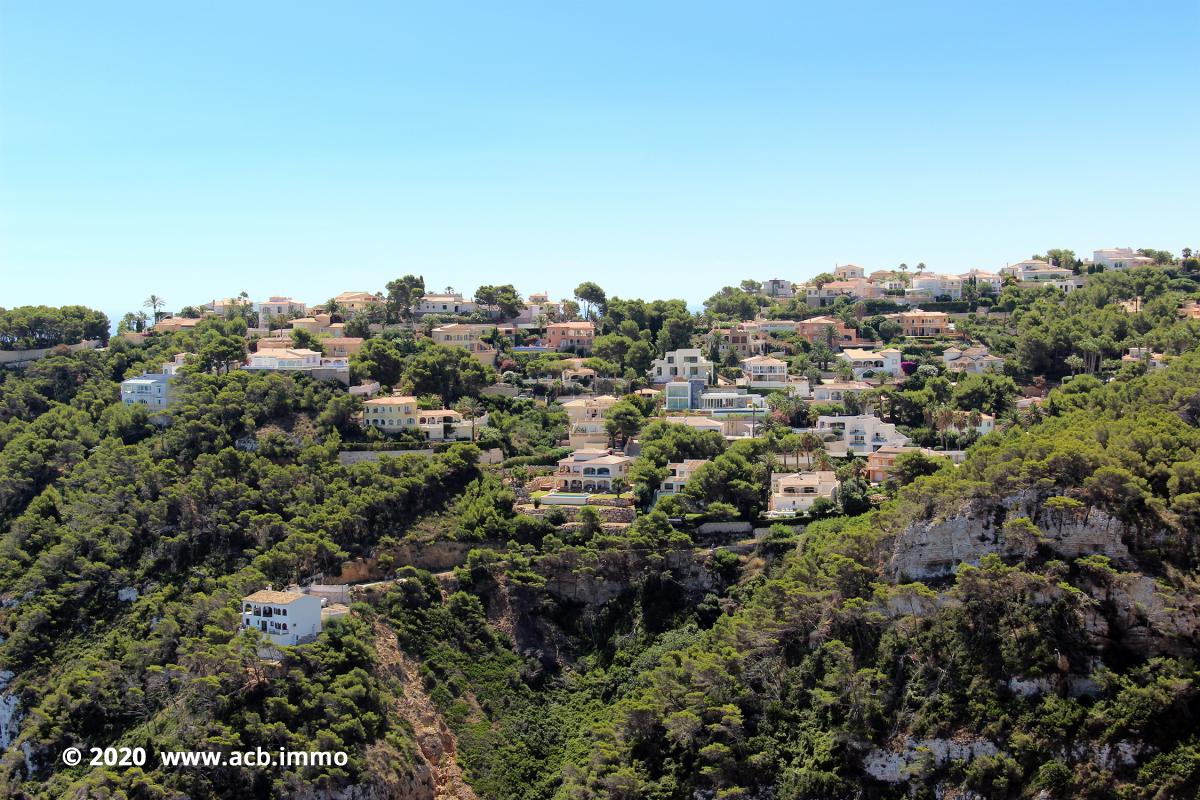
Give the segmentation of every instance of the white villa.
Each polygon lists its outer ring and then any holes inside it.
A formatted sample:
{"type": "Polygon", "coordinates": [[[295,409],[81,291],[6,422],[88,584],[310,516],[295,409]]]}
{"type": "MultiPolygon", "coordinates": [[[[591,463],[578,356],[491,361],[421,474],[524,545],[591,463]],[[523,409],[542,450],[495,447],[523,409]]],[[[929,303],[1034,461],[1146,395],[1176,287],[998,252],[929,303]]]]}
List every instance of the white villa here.
{"type": "Polygon", "coordinates": [[[818,403],[835,402],[842,402],[848,394],[857,394],[872,389],[871,385],[860,381],[844,382],[840,380],[818,384],[812,387],[813,401],[818,403]]]}
{"type": "Polygon", "coordinates": [[[246,368],[253,370],[280,371],[312,371],[322,369],[329,369],[337,371],[345,371],[348,378],[349,361],[348,357],[325,357],[319,352],[303,348],[298,349],[288,348],[268,348],[261,351],[251,354],[246,368]]]}
{"type": "Polygon", "coordinates": [[[122,404],[129,406],[140,405],[152,412],[164,411],[170,406],[174,399],[171,385],[172,379],[186,362],[191,353],[179,353],[174,356],[171,361],[164,363],[160,373],[145,373],[139,377],[123,380],[120,386],[122,404]]]}
{"type": "Polygon", "coordinates": [[[141,405],[153,412],[166,410],[172,401],[170,382],[173,376],[163,373],[148,373],[138,377],[124,380],[120,386],[122,403],[128,406],[141,405]]]}
{"type": "Polygon", "coordinates": [[[807,379],[802,377],[793,377],[788,374],[788,365],[786,361],[769,355],[761,355],[747,358],[742,361],[743,384],[753,389],[764,389],[787,390],[794,394],[806,396],[811,392],[807,379]]]}
{"type": "Polygon", "coordinates": [[[819,497],[832,501],[836,500],[838,487],[836,473],[832,471],[803,471],[795,473],[777,473],[772,476],[771,487],[767,516],[785,516],[809,510],[819,497]]]}
{"type": "Polygon", "coordinates": [[[669,382],[676,379],[703,379],[707,382],[713,382],[713,363],[704,357],[702,350],[698,348],[682,348],[677,350],[668,352],[661,358],[653,361],[650,372],[653,382],[659,384],[669,382]]]}
{"type": "Polygon", "coordinates": [[[432,293],[424,295],[414,309],[415,314],[422,316],[432,314],[466,315],[479,310],[479,306],[475,302],[467,300],[459,293],[448,293],[436,294],[432,293]]]}
{"type": "Polygon", "coordinates": [[[910,442],[910,438],[898,432],[894,424],[885,422],[872,415],[819,416],[816,427],[817,433],[824,436],[832,434],[837,436],[846,446],[847,453],[854,455],[866,455],[885,446],[902,446],[910,442]]]}
{"type": "Polygon", "coordinates": [[[322,602],[319,597],[295,591],[276,591],[266,588],[242,598],[242,628],[255,629],[265,634],[272,643],[283,646],[292,646],[312,641],[322,630],[322,602]]]}
{"type": "Polygon", "coordinates": [[[839,355],[840,359],[849,363],[855,378],[860,379],[867,373],[884,373],[894,377],[901,375],[902,352],[896,348],[887,348],[879,350],[870,350],[854,348],[845,348],[839,355]]]}
{"type": "Polygon", "coordinates": [[[1154,259],[1139,254],[1131,248],[1113,248],[1101,249],[1093,251],[1093,263],[1098,266],[1102,266],[1107,269],[1118,270],[1125,270],[1140,266],[1145,266],[1154,264],[1154,259]]]}
{"type": "Polygon", "coordinates": [[[556,491],[569,492],[604,493],[612,492],[614,482],[625,482],[628,469],[634,459],[627,456],[613,454],[611,450],[578,450],[558,462],[558,466],[553,476],[556,491]]]}

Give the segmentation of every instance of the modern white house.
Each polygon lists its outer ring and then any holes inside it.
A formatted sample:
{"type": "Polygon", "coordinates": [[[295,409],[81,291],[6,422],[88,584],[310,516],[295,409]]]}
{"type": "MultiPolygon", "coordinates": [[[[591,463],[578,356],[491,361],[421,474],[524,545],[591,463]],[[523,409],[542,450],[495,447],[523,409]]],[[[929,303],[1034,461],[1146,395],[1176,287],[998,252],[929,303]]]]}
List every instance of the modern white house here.
{"type": "Polygon", "coordinates": [[[901,375],[902,352],[896,348],[886,348],[878,350],[870,350],[855,348],[846,348],[838,355],[843,362],[848,362],[855,378],[860,379],[869,372],[876,375],[883,373],[894,377],[901,375]]]}
{"type": "Polygon", "coordinates": [[[817,433],[823,436],[834,435],[845,444],[847,453],[855,455],[867,455],[884,446],[902,446],[910,442],[910,438],[898,432],[895,425],[884,421],[872,415],[837,415],[818,417],[816,428],[817,433]]]}
{"type": "Polygon", "coordinates": [[[185,365],[186,359],[195,354],[183,352],[175,355],[172,360],[164,363],[160,373],[145,373],[138,377],[125,380],[121,383],[121,401],[125,406],[143,406],[152,412],[165,411],[175,399],[172,390],[172,380],[178,373],[180,368],[185,365]]]}
{"type": "Polygon", "coordinates": [[[653,382],[657,384],[668,383],[673,380],[703,379],[711,384],[713,377],[713,363],[707,359],[700,348],[682,348],[665,353],[662,358],[654,360],[649,373],[653,382]]]}
{"type": "Polygon", "coordinates": [[[706,411],[716,416],[734,414],[763,415],[767,414],[768,406],[763,396],[749,393],[744,390],[715,390],[705,392],[700,395],[700,403],[697,410],[706,411]]]}
{"type": "Polygon", "coordinates": [[[155,412],[165,411],[172,402],[171,382],[172,376],[168,374],[158,374],[148,373],[138,377],[124,380],[121,384],[121,399],[123,404],[127,406],[145,406],[148,411],[155,412]]]}
{"type": "Polygon", "coordinates": [[[284,646],[293,646],[313,641],[322,629],[322,602],[319,597],[295,591],[276,591],[268,588],[242,598],[242,628],[255,629],[266,635],[273,644],[284,646]]]}
{"type": "Polygon", "coordinates": [[[286,296],[273,296],[268,299],[254,304],[254,309],[258,315],[259,327],[268,327],[273,319],[281,317],[302,316],[307,313],[307,304],[286,296]]]}
{"type": "Polygon", "coordinates": [[[795,296],[794,284],[790,280],[774,278],[763,282],[760,292],[763,296],[774,298],[791,298],[795,296]]]}
{"type": "Polygon", "coordinates": [[[679,411],[692,410],[700,408],[700,399],[707,387],[707,380],[702,378],[687,380],[678,379],[668,382],[663,386],[664,400],[664,406],[667,411],[679,411]]]}
{"type": "Polygon", "coordinates": [[[767,516],[786,516],[801,512],[808,511],[820,497],[834,502],[837,496],[838,484],[836,473],[832,471],[804,471],[793,473],[777,473],[772,476],[771,487],[767,516]]]}

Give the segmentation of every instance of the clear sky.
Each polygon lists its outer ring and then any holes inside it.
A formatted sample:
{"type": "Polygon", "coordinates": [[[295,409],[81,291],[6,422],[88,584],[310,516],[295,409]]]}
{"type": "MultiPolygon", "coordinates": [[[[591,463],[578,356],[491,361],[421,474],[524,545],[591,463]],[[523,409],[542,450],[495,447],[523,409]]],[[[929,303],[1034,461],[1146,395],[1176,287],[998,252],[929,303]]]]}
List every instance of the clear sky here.
{"type": "Polygon", "coordinates": [[[86,303],[116,315],[158,292],[172,308],[246,291],[256,299],[281,292],[315,303],[343,290],[379,290],[387,280],[411,272],[470,293],[482,282],[565,295],[587,278],[619,296],[702,298],[745,277],[801,279],[848,261],[873,269],[923,261],[936,270],[992,269],[1050,247],[1200,247],[1200,2],[631,2],[583,3],[223,2],[0,0],[0,305],[86,303]]]}

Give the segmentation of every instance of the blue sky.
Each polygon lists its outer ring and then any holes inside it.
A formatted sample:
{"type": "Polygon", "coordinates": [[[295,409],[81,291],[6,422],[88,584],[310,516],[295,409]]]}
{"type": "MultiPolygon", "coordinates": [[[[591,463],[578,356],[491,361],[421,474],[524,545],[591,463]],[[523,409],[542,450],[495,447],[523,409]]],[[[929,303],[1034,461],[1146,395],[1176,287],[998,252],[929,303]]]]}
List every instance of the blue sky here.
{"type": "Polygon", "coordinates": [[[586,278],[621,296],[702,298],[744,277],[801,279],[846,261],[879,268],[923,261],[935,269],[995,268],[1049,247],[1200,247],[1200,74],[1200,3],[667,3],[573,3],[39,2],[0,2],[0,305],[82,302],[116,315],[156,291],[174,307],[247,291],[255,298],[284,292],[315,303],[343,290],[375,290],[409,271],[470,293],[483,282],[565,295],[586,278]]]}

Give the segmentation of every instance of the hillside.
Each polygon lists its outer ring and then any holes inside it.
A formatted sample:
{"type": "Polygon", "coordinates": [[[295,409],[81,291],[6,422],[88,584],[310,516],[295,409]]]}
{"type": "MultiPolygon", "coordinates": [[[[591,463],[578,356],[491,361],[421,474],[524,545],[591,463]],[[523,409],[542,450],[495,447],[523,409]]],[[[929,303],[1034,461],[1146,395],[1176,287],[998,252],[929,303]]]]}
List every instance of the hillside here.
{"type": "MultiPolygon", "coordinates": [[[[568,429],[560,404],[481,393],[493,370],[406,333],[369,339],[351,369],[387,372],[412,395],[478,403],[479,435],[406,453],[409,438],[362,431],[361,402],[339,385],[299,375],[236,369],[246,324],[207,320],[195,330],[45,358],[0,378],[0,797],[242,798],[247,797],[574,800],[644,798],[1186,798],[1200,793],[1200,674],[1200,362],[1194,321],[1179,321],[1175,304],[1194,283],[1150,271],[1098,280],[1074,293],[1005,291],[1010,310],[961,323],[1012,361],[1011,373],[1055,388],[1027,411],[1015,408],[1017,385],[1009,376],[946,376],[927,353],[921,369],[832,413],[875,408],[937,451],[912,461],[905,479],[868,486],[859,459],[838,456],[839,499],[777,525],[764,518],[769,485],[780,464],[833,460],[823,446],[793,442],[794,420],[818,412],[777,403],[762,435],[733,438],[661,420],[635,391],[614,402],[607,436],[639,442],[629,495],[652,499],[669,462],[704,461],[686,490],[648,511],[617,492],[581,509],[543,506],[537,487],[552,472],[568,429]],[[329,618],[315,641],[267,652],[260,636],[240,630],[242,597],[266,586],[355,583],[349,614],[329,618]],[[63,764],[66,747],[346,752],[345,765],[263,768],[63,764]],[[186,351],[200,355],[183,373],[167,423],[119,401],[119,381],[186,351]],[[1058,328],[1077,323],[1098,350],[1095,370],[1063,369],[1075,346],[1058,328]],[[1174,357],[1158,370],[1116,356],[1137,340],[1165,346],[1174,357]],[[962,419],[970,408],[999,420],[990,434],[951,433],[939,418],[962,419]],[[1132,315],[1118,309],[1132,291],[1157,298],[1132,315]],[[388,446],[380,458],[343,463],[341,454],[388,446]],[[943,456],[947,439],[966,448],[957,467],[943,456]],[[495,449],[504,461],[485,465],[480,452],[495,449]]],[[[613,298],[599,336],[685,345],[702,321],[669,304],[654,313],[613,298]]],[[[815,345],[793,343],[793,357],[819,373],[815,345]]],[[[536,355],[517,366],[534,376],[549,358],[536,355]]]]}

